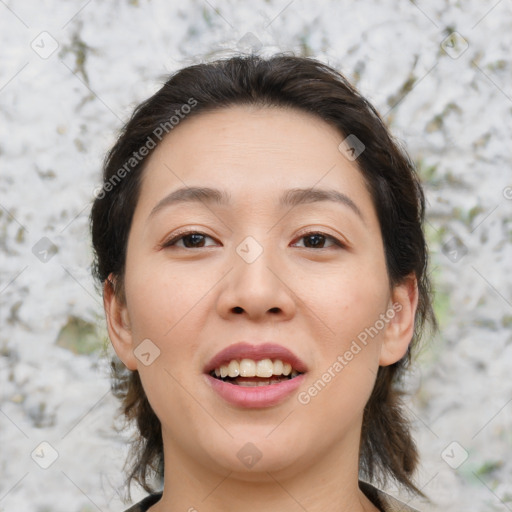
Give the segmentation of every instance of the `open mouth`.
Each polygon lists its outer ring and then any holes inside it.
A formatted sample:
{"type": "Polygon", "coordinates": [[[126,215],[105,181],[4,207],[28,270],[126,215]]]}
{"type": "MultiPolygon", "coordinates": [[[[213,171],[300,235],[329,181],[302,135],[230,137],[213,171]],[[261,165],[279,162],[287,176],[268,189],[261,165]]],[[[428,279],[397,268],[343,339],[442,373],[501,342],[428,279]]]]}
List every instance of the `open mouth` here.
{"type": "Polygon", "coordinates": [[[234,385],[249,387],[269,386],[293,379],[302,373],[293,368],[291,364],[278,359],[274,360],[269,359],[265,359],[257,361],[250,359],[246,359],[238,360],[234,359],[220,366],[211,371],[210,375],[215,378],[234,385]]]}

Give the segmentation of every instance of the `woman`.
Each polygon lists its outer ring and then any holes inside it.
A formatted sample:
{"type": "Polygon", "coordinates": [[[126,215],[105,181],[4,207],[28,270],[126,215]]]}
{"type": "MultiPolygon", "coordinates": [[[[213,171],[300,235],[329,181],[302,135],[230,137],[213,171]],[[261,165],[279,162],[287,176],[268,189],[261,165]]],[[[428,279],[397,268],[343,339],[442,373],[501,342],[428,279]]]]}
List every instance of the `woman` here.
{"type": "Polygon", "coordinates": [[[427,268],[427,251],[423,233],[424,199],[422,188],[408,156],[395,144],[373,107],[335,70],[313,59],[278,54],[268,59],[248,55],[187,67],[174,74],[157,93],[138,107],[105,160],[103,187],[97,192],[91,215],[92,238],[96,257],[95,275],[102,284],[109,337],[123,365],[112,364],[115,372],[114,390],[122,400],[125,417],[136,422],[138,433],[133,453],[134,461],[127,484],[136,479],[151,495],[128,510],[152,512],[258,510],[386,511],[413,510],[377,489],[390,478],[419,495],[412,477],[419,458],[395,386],[428,319],[435,326],[427,268]],[[164,489],[157,492],[150,477],[161,480],[164,489]]]}

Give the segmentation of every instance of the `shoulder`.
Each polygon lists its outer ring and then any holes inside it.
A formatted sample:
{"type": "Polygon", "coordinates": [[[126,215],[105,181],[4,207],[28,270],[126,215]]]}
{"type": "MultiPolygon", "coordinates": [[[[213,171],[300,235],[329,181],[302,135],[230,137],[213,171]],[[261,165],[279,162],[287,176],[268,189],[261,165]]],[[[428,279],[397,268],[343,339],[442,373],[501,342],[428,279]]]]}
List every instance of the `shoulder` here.
{"type": "Polygon", "coordinates": [[[143,499],[129,508],[124,512],[146,512],[150,506],[154,504],[159,501],[162,495],[162,491],[157,493],[154,493],[147,496],[143,499]]]}
{"type": "Polygon", "coordinates": [[[411,507],[393,497],[368,483],[363,481],[359,481],[359,486],[366,496],[371,500],[373,504],[380,508],[384,512],[419,512],[418,510],[411,507]]]}

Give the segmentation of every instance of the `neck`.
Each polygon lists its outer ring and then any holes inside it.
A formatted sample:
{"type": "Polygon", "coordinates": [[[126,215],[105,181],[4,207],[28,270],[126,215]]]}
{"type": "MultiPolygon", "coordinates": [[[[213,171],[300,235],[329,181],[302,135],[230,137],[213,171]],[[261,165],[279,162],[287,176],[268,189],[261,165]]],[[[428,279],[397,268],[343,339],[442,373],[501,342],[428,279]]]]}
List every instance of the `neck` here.
{"type": "Polygon", "coordinates": [[[164,434],[165,477],[163,494],[159,502],[150,508],[149,512],[175,512],[179,511],[198,512],[240,512],[259,512],[263,510],[282,510],[302,512],[374,512],[378,510],[360,490],[358,484],[358,446],[356,442],[350,447],[338,447],[319,457],[315,463],[306,467],[298,461],[294,466],[271,471],[239,473],[225,469],[209,467],[186,455],[179,447],[172,443],[166,443],[164,434]]]}

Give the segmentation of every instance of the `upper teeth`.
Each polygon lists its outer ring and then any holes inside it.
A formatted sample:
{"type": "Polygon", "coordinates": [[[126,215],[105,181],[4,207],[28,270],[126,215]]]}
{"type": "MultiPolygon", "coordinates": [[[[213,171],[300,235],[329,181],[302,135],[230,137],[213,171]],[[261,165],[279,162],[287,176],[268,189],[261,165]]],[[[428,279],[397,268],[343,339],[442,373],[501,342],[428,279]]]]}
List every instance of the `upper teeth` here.
{"type": "Polygon", "coordinates": [[[282,375],[287,376],[291,374],[294,376],[298,375],[298,371],[292,369],[292,365],[277,359],[273,361],[270,359],[265,359],[257,361],[250,359],[243,359],[241,360],[231,360],[229,364],[220,366],[214,370],[216,376],[223,378],[228,376],[234,378],[239,376],[244,377],[259,377],[268,378],[274,375],[282,375]]]}

